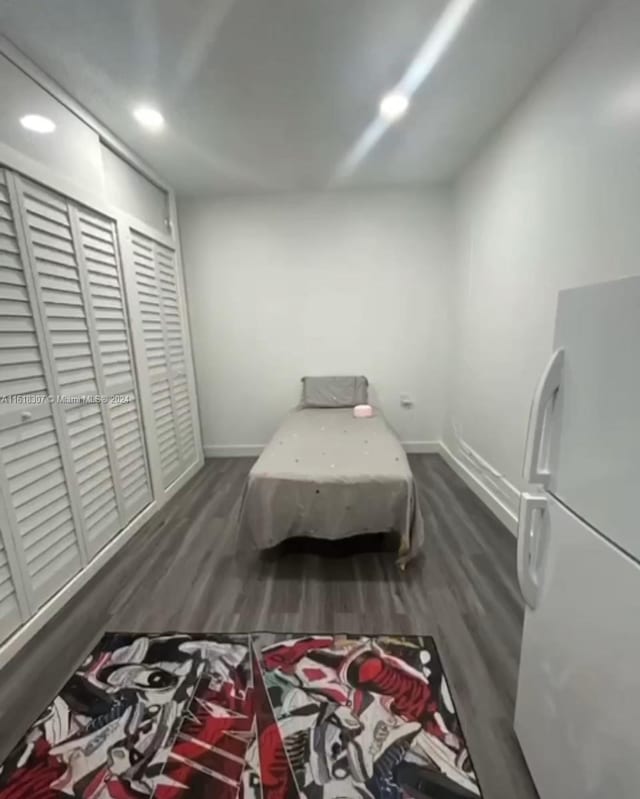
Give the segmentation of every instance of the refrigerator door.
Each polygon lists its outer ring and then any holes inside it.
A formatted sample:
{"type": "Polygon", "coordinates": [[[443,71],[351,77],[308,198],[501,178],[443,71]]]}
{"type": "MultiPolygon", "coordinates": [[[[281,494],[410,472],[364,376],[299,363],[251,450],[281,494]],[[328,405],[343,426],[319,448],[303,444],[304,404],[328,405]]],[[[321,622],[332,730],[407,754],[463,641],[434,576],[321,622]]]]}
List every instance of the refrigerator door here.
{"type": "Polygon", "coordinates": [[[621,280],[560,292],[556,324],[555,348],[563,351],[560,389],[547,422],[550,442],[547,489],[573,511],[635,559],[640,561],[640,525],[638,521],[638,496],[640,489],[640,277],[621,280]]]}
{"type": "Polygon", "coordinates": [[[515,729],[541,799],[638,799],[640,787],[640,567],[554,499],[548,496],[546,508],[537,522],[538,593],[536,609],[526,609],[515,718],[515,729]]]}
{"type": "Polygon", "coordinates": [[[540,545],[542,528],[545,518],[548,501],[546,496],[530,494],[525,492],[521,497],[518,525],[517,540],[517,573],[521,592],[528,606],[535,610],[538,604],[541,586],[541,580],[540,576],[542,549],[540,545]]]}

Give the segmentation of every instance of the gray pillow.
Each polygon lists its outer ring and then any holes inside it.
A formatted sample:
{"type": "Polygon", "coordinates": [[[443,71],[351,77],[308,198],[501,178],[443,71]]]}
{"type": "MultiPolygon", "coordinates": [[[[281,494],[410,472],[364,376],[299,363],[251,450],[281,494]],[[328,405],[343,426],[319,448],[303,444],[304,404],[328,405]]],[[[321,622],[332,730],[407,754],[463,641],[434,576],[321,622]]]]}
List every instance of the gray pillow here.
{"type": "Polygon", "coordinates": [[[365,376],[320,376],[318,377],[303,377],[302,407],[318,408],[339,407],[352,407],[359,404],[366,404],[368,400],[368,382],[365,376]]]}

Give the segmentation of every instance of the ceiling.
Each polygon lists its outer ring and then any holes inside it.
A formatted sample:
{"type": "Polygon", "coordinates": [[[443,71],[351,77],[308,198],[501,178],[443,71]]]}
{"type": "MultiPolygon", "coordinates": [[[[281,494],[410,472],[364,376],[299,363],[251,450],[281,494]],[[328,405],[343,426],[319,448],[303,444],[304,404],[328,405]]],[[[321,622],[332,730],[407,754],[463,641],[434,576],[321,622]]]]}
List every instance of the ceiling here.
{"type": "Polygon", "coordinates": [[[453,179],[546,67],[562,51],[598,0],[443,0],[46,0],[0,0],[0,31],[158,171],[179,193],[195,195],[444,182],[453,179]],[[380,97],[399,83],[409,68],[434,53],[434,36],[442,42],[442,14],[453,5],[469,7],[453,40],[418,83],[408,115],[351,158],[375,121],[380,97]],[[166,119],[166,129],[156,136],[141,130],[130,111],[141,101],[158,105],[166,119]]]}

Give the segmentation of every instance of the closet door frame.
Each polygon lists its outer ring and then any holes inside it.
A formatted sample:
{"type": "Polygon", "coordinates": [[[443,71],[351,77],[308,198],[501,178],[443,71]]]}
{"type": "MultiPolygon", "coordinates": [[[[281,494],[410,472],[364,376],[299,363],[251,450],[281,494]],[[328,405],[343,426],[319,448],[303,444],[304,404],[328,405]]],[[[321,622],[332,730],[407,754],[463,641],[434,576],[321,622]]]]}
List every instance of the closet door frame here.
{"type": "Polygon", "coordinates": [[[154,496],[164,502],[176,493],[192,475],[201,468],[204,462],[191,342],[191,337],[181,255],[176,237],[161,232],[125,212],[115,211],[117,237],[121,252],[125,284],[125,292],[131,326],[132,343],[138,372],[143,421],[147,435],[147,442],[154,496]],[[176,263],[176,279],[178,306],[184,325],[185,368],[189,393],[197,460],[164,489],[158,442],[156,438],[150,375],[145,355],[145,345],[141,312],[137,290],[131,229],[174,251],[176,263]]]}
{"type": "MultiPolygon", "coordinates": [[[[185,364],[191,407],[195,445],[198,456],[197,463],[204,465],[204,456],[197,389],[195,374],[195,362],[192,349],[192,335],[191,322],[188,310],[186,283],[182,254],[182,247],[179,226],[170,223],[172,232],[171,241],[175,251],[176,267],[176,278],[178,293],[178,301],[183,324],[184,348],[185,364]]],[[[178,221],[177,207],[174,192],[169,192],[169,203],[171,219],[178,221]]]]}
{"type": "MultiPolygon", "coordinates": [[[[36,604],[34,593],[25,576],[29,573],[23,548],[20,544],[20,535],[18,522],[9,491],[9,484],[4,465],[0,458],[0,534],[15,593],[22,623],[26,622],[32,614],[36,604]]],[[[16,205],[16,195],[13,175],[9,170],[5,170],[5,178],[9,204],[20,257],[26,258],[22,229],[15,217],[16,205]]],[[[31,306],[32,315],[44,374],[47,381],[49,377],[40,341],[38,337],[39,332],[31,289],[24,267],[23,268],[25,283],[31,306]]],[[[17,418],[26,412],[16,409],[14,412],[17,418]]]]}
{"type": "Polygon", "coordinates": [[[14,541],[14,531],[18,531],[18,525],[12,505],[11,499],[7,494],[6,489],[7,481],[2,463],[0,466],[0,535],[12,580],[21,619],[23,623],[31,616],[35,602],[32,591],[23,576],[27,573],[27,567],[23,552],[16,547],[14,541]]]}

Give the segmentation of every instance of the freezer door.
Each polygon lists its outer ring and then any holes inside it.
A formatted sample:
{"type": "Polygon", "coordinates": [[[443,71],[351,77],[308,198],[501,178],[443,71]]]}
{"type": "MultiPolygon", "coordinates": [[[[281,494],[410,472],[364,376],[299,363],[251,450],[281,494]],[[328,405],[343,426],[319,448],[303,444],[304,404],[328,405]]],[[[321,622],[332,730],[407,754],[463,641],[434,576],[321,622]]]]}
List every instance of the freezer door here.
{"type": "Polygon", "coordinates": [[[619,551],[550,496],[538,524],[539,583],[536,609],[526,609],[514,727],[541,799],[638,799],[640,788],[640,566],[619,551]]]}
{"type": "Polygon", "coordinates": [[[638,497],[640,489],[640,277],[611,282],[560,292],[556,325],[555,348],[563,351],[561,385],[548,422],[550,442],[548,489],[573,511],[636,559],[640,559],[640,528],[638,509],[638,497]]]}

